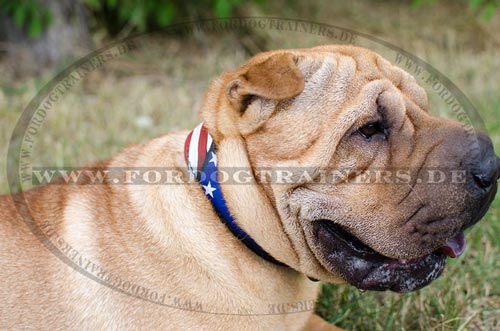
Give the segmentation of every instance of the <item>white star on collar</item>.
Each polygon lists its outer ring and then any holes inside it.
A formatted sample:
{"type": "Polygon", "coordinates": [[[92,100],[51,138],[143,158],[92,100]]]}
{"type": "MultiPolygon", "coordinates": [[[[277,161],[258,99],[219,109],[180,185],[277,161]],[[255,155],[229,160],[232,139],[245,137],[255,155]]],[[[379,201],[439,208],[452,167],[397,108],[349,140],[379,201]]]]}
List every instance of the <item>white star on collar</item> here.
{"type": "Polygon", "coordinates": [[[208,185],[202,185],[203,189],[204,187],[205,193],[206,195],[210,195],[213,199],[213,192],[217,189],[211,186],[211,182],[209,181],[208,185]]]}
{"type": "Polygon", "coordinates": [[[210,160],[209,159],[209,163],[214,163],[215,167],[217,164],[217,157],[215,153],[213,152],[211,152],[211,156],[212,156],[210,160]]]}

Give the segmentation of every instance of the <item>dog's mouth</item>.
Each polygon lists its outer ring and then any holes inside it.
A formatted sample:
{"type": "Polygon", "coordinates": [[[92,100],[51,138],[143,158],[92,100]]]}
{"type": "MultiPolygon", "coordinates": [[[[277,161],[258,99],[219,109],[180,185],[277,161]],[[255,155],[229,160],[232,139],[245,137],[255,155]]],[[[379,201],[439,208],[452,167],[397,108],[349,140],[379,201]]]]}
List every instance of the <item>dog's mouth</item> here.
{"type": "Polygon", "coordinates": [[[337,273],[353,286],[365,290],[391,290],[397,292],[408,292],[420,289],[439,277],[444,269],[447,257],[457,257],[462,254],[465,248],[465,241],[463,231],[451,239],[441,248],[427,255],[412,259],[396,259],[384,256],[363,243],[353,235],[340,226],[329,220],[319,220],[314,223],[314,233],[320,245],[322,264],[331,271],[337,273]]]}

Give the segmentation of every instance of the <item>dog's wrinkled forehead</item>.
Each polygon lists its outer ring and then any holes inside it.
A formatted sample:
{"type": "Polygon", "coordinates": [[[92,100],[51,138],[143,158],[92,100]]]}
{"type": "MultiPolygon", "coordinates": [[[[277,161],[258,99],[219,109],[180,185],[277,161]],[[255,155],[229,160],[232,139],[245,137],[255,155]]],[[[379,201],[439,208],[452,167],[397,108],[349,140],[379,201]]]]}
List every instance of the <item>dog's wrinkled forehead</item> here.
{"type": "Polygon", "coordinates": [[[425,90],[416,82],[415,78],[379,55],[371,51],[354,47],[334,47],[322,46],[320,52],[307,50],[295,52],[297,59],[297,66],[304,75],[305,87],[302,93],[304,103],[309,103],[314,100],[330,101],[332,105],[339,105],[350,96],[356,95],[362,87],[371,81],[385,79],[391,82],[406,98],[424,111],[428,111],[428,100],[425,90]]]}

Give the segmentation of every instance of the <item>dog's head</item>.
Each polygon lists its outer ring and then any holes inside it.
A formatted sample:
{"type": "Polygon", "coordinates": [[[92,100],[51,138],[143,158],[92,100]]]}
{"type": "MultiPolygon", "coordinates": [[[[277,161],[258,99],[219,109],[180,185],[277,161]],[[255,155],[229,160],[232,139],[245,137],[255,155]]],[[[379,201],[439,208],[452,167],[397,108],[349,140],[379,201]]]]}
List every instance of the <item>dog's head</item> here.
{"type": "Polygon", "coordinates": [[[218,91],[202,114],[216,142],[229,137],[241,137],[252,169],[272,169],[286,177],[263,178],[270,173],[255,171],[254,175],[277,212],[299,262],[292,266],[311,277],[329,281],[338,281],[339,277],[362,289],[408,291],[423,287],[439,276],[443,269],[447,256],[459,256],[465,247],[463,231],[483,217],[496,192],[500,163],[487,136],[453,121],[429,115],[426,93],[410,75],[369,50],[346,46],[323,46],[311,49],[278,51],[259,54],[241,67],[222,76],[211,86],[218,91]]]}

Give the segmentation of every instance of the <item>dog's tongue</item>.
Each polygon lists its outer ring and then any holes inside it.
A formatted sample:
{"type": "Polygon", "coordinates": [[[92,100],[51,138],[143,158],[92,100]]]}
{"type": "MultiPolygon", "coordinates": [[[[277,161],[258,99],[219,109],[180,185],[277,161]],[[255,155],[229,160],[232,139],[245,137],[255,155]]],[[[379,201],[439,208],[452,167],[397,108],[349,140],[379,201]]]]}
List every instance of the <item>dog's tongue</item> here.
{"type": "Polygon", "coordinates": [[[459,256],[464,252],[466,245],[465,237],[463,232],[461,232],[449,240],[440,250],[442,252],[452,258],[455,258],[459,256]]]}

